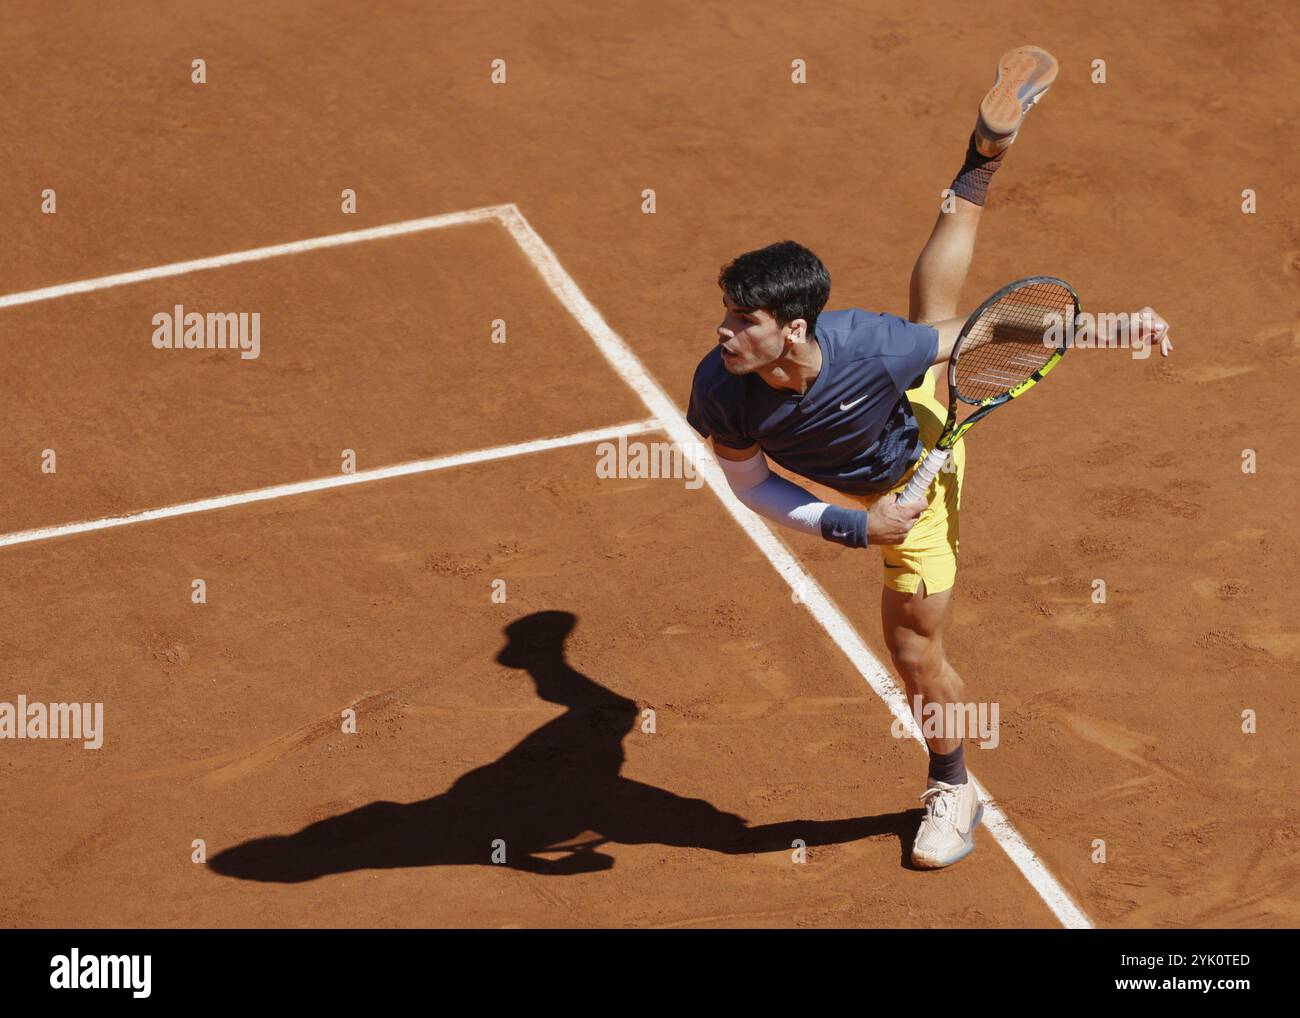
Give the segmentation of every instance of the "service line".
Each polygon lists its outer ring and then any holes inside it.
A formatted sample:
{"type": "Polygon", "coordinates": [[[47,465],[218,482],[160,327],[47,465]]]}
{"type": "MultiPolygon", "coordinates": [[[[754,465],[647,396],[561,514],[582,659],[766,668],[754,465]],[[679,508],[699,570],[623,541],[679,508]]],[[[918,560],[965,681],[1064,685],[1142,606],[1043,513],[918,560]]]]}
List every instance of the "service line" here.
{"type": "Polygon", "coordinates": [[[204,512],[263,501],[434,471],[570,446],[597,442],[660,429],[660,423],[655,420],[645,420],[575,433],[563,436],[494,447],[355,472],[330,476],[186,502],[130,514],[27,530],[0,535],[0,548],[76,534],[204,512]]]}

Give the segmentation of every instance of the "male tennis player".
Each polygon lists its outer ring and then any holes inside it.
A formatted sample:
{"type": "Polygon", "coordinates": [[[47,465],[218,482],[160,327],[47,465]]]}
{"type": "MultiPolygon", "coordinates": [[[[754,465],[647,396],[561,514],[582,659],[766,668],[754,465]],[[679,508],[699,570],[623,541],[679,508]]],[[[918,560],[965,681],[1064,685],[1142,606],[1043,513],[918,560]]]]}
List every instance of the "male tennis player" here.
{"type": "MultiPolygon", "coordinates": [[[[859,309],[822,312],[830,293],[829,273],[815,254],[791,240],[743,254],[722,268],[719,279],[726,314],[717,329],[718,342],[696,369],[687,418],[711,444],[733,491],[748,508],[787,527],[851,547],[880,546],[885,566],[881,613],[885,641],[912,704],[918,694],[924,705],[965,702],[963,682],[945,657],[942,636],[956,575],[960,497],[965,453],[960,442],[925,500],[902,505],[896,499],[918,461],[941,433],[947,412],[936,399],[934,366],[947,363],[966,316],[956,316],[958,296],[967,274],[989,185],[1028,112],[1057,77],[1057,61],[1043,49],[1025,45],[1001,57],[994,86],[983,100],[963,164],[951,186],[954,207],[940,214],[911,276],[909,320],[859,309]],[[789,470],[839,491],[860,508],[828,504],[767,469],[767,456],[789,470]]],[[[916,867],[945,867],[969,855],[982,808],[966,770],[961,732],[928,739],[929,766],[924,815],[911,854],[916,867]]],[[[1167,354],[1166,324],[1148,309],[1146,341],[1159,341],[1167,354]]]]}

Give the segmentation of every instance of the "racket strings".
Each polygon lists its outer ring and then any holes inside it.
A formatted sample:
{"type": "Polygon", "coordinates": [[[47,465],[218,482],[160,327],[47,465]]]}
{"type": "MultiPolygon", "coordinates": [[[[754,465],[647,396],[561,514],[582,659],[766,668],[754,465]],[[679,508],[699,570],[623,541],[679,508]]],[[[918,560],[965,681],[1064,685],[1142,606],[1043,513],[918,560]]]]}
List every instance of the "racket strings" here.
{"type": "Polygon", "coordinates": [[[986,308],[960,345],[954,369],[957,392],[965,400],[975,402],[1000,396],[1024,382],[1045,365],[1059,346],[1065,322],[1074,315],[1075,297],[1069,288],[1055,282],[1037,281],[1008,292],[986,308]]]}

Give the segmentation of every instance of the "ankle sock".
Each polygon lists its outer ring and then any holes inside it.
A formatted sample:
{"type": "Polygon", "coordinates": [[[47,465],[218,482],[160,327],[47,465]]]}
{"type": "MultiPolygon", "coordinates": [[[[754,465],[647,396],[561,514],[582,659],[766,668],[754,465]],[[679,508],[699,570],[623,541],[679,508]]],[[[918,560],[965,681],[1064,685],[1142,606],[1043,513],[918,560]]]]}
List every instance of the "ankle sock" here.
{"type": "Polygon", "coordinates": [[[947,754],[937,754],[930,751],[928,778],[950,784],[964,784],[968,780],[964,757],[964,742],[957,749],[947,754]]]}
{"type": "Polygon", "coordinates": [[[984,206],[993,173],[1001,166],[1006,149],[992,157],[985,156],[976,149],[976,137],[973,131],[968,146],[964,163],[952,183],[951,190],[958,196],[979,206],[984,206]]]}

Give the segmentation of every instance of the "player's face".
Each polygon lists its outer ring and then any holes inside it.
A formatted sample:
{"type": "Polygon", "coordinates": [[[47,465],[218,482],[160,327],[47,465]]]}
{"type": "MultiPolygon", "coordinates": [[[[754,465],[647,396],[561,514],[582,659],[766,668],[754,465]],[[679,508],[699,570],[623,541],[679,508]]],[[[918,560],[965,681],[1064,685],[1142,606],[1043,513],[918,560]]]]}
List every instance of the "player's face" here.
{"type": "Polygon", "coordinates": [[[723,364],[730,373],[737,375],[747,374],[773,364],[784,354],[791,327],[781,327],[767,310],[740,307],[724,295],[723,300],[725,311],[724,317],[717,330],[723,364]]]}

